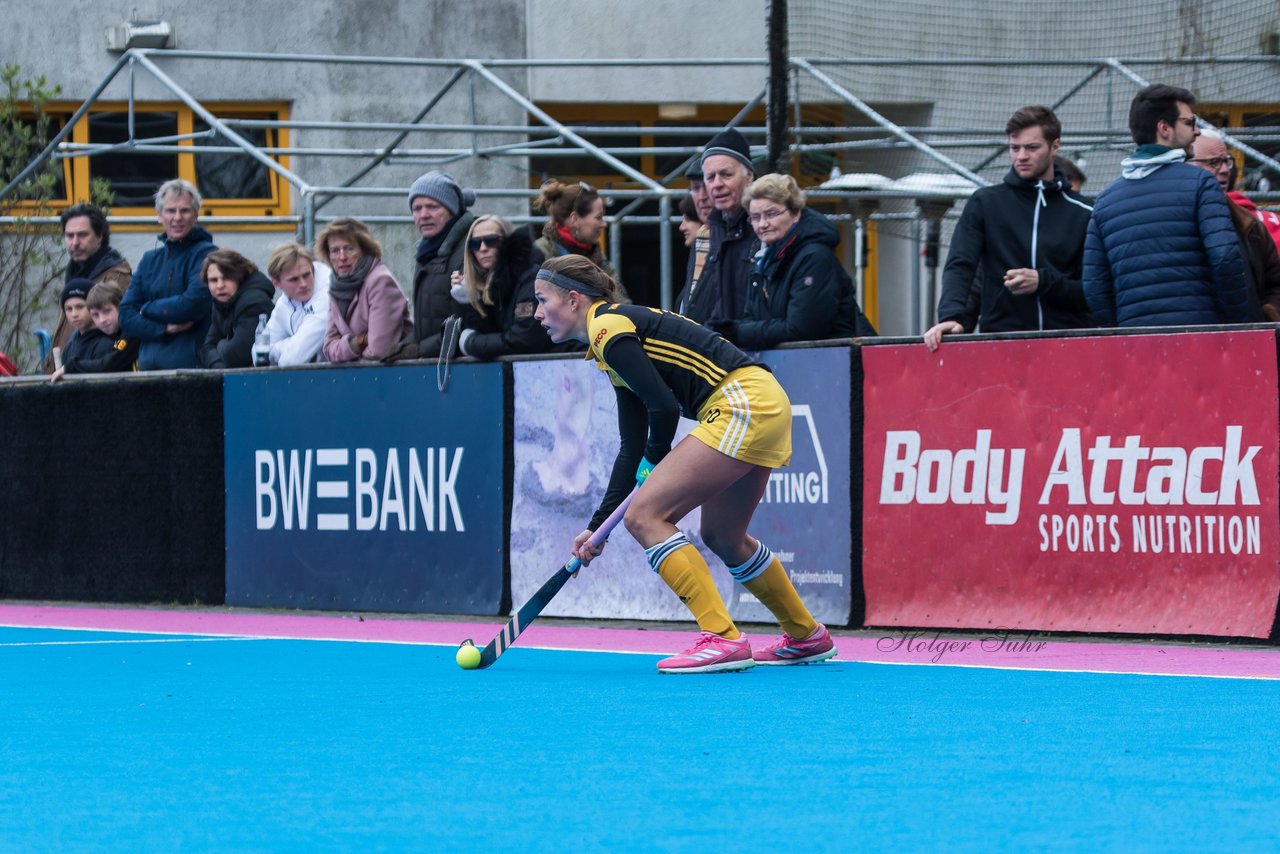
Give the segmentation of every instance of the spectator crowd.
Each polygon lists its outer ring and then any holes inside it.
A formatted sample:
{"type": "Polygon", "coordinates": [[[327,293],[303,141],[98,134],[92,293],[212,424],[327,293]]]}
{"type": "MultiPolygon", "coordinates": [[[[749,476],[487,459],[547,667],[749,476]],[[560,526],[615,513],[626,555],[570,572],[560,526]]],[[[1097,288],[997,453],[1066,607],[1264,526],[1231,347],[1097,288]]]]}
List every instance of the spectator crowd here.
{"type": "MultiPolygon", "coordinates": [[[[219,247],[199,222],[202,194],[184,179],[167,180],[154,195],[162,235],[134,267],[111,246],[108,219],[92,204],[75,204],[60,215],[68,261],[52,355],[42,367],[55,380],[78,373],[364,362],[545,353],[581,346],[553,343],[535,315],[534,275],[545,260],[577,254],[615,278],[603,252],[605,201],[587,182],[547,181],[533,207],[548,217],[536,235],[500,216],[472,212],[477,195],[440,170],[415,179],[406,196],[418,235],[410,288],[401,287],[368,225],[350,216],[329,221],[310,248],[293,241],[274,247],[263,269],[237,251],[219,247]]],[[[1155,84],[1135,95],[1128,120],[1136,149],[1123,162],[1123,173],[1090,201],[1078,191],[1085,176],[1059,154],[1062,126],[1049,108],[1029,105],[1014,112],[1006,125],[1011,167],[1001,183],[975,191],[962,210],[946,259],[935,325],[923,337],[930,350],[955,334],[1116,326],[1177,326],[1280,320],[1280,220],[1233,189],[1236,161],[1220,135],[1200,127],[1191,91],[1155,84]]],[[[729,128],[713,137],[687,171],[689,194],[678,204],[688,265],[675,310],[745,349],[765,349],[784,342],[869,336],[876,331],[858,306],[853,282],[836,255],[839,234],[827,219],[806,206],[804,193],[790,175],[758,175],[745,138],[729,128]]]]}

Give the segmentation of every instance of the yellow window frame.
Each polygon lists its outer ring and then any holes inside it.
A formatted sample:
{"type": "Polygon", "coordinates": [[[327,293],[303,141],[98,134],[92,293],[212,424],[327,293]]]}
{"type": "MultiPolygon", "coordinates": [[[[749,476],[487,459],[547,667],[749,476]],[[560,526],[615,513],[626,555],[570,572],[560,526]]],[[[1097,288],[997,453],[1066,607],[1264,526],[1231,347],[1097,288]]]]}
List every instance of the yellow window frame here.
{"type": "MultiPolygon", "coordinates": [[[[270,195],[265,198],[203,198],[202,216],[257,216],[286,217],[292,214],[292,192],[289,184],[272,170],[266,170],[270,195]]],[[[61,160],[66,194],[64,198],[51,200],[50,204],[54,209],[89,200],[92,171],[92,157],[80,156],[61,160]]],[[[211,102],[203,104],[215,117],[289,121],[290,105],[286,102],[211,102]]],[[[165,112],[176,114],[178,135],[193,134],[197,116],[188,106],[180,102],[134,102],[135,114],[165,112]]],[[[95,104],[71,130],[68,141],[81,144],[89,143],[89,116],[99,113],[123,113],[129,110],[128,101],[103,101],[95,104]]],[[[195,156],[198,152],[193,139],[183,139],[177,145],[192,152],[178,154],[178,174],[174,176],[200,186],[197,179],[195,156]]],[[[294,231],[293,224],[227,224],[218,226],[220,231],[294,231]]],[[[68,102],[51,102],[44,107],[52,118],[66,122],[80,105],[68,102]]],[[[289,147],[289,128],[269,128],[265,130],[267,147],[289,147]]],[[[154,206],[112,206],[112,216],[155,216],[154,206]]],[[[120,224],[113,227],[119,231],[148,231],[156,227],[148,224],[120,224]]],[[[267,155],[286,168],[291,168],[289,155],[267,155]]],[[[29,201],[17,204],[21,210],[35,207],[29,201]]]]}

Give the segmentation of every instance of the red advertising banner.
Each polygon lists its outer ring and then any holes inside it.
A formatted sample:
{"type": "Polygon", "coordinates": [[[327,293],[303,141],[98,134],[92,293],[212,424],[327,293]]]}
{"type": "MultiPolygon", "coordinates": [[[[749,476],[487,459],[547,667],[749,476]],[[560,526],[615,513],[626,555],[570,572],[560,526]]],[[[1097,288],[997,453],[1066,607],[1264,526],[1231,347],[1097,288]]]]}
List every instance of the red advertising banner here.
{"type": "Polygon", "coordinates": [[[1267,637],[1273,625],[1280,588],[1280,498],[1278,491],[1280,428],[1276,333],[1264,330],[1105,337],[946,343],[933,354],[922,344],[863,347],[865,379],[863,575],[869,625],[1267,637]]]}

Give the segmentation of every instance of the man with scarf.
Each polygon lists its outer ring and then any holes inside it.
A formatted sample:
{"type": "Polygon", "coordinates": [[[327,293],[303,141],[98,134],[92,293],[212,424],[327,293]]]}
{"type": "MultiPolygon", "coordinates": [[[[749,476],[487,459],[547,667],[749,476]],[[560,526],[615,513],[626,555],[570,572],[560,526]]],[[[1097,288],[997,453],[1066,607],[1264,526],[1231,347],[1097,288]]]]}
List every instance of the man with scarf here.
{"type": "MultiPolygon", "coordinates": [[[[60,219],[66,249],[70,259],[64,271],[64,284],[76,279],[90,279],[96,284],[106,282],[114,284],[124,291],[128,288],[132,272],[129,262],[110,246],[110,228],[106,217],[100,209],[91,204],[84,203],[71,206],[62,212],[60,219]]],[[[52,346],[64,349],[72,330],[61,312],[53,336],[52,346]]],[[[55,368],[51,351],[42,365],[42,371],[52,373],[55,368]]]]}
{"type": "Polygon", "coordinates": [[[1101,326],[1172,326],[1248,322],[1255,318],[1244,273],[1244,264],[1224,191],[1209,172],[1185,162],[1199,131],[1192,109],[1196,98],[1185,89],[1158,84],[1141,89],[1130,105],[1129,124],[1137,150],[1122,162],[1122,175],[1105,188],[1095,202],[1086,238],[1083,288],[1093,316],[1101,326]]]}
{"type": "Polygon", "coordinates": [[[452,274],[462,269],[466,248],[466,236],[476,216],[468,210],[477,198],[472,190],[461,188],[450,175],[433,169],[414,181],[408,193],[411,213],[422,237],[417,246],[413,293],[414,324],[418,337],[418,353],[421,358],[433,358],[440,355],[444,321],[458,311],[459,303],[450,295],[452,274]]]}

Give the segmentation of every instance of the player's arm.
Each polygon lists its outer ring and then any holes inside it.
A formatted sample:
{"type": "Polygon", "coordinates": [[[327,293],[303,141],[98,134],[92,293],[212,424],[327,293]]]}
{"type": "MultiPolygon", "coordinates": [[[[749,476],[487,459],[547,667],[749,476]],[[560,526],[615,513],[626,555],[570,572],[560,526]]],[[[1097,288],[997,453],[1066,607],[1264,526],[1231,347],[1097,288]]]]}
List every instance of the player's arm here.
{"type": "Polygon", "coordinates": [[[679,403],[645,353],[639,339],[632,335],[620,335],[608,344],[605,354],[608,365],[628,386],[617,388],[620,447],[611,475],[605,497],[591,521],[589,529],[594,530],[630,492],[635,484],[637,467],[642,457],[655,465],[669,452],[679,421],[679,403]]]}

